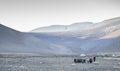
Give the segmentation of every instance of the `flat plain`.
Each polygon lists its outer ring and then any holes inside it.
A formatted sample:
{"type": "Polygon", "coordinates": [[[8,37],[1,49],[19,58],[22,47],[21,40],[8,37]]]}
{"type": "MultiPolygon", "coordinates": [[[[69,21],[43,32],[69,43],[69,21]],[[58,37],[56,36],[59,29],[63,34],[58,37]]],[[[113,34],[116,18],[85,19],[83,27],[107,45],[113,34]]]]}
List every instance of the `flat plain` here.
{"type": "Polygon", "coordinates": [[[96,62],[92,63],[74,63],[74,59],[89,59],[90,57],[88,56],[84,57],[73,55],[67,55],[69,56],[65,55],[64,56],[60,55],[47,55],[43,56],[39,55],[35,56],[34,55],[30,56],[29,54],[29,56],[23,55],[18,56],[20,55],[14,56],[15,55],[11,56],[0,56],[0,71],[120,71],[120,57],[104,57],[106,56],[102,57],[101,56],[96,57],[96,62]]]}

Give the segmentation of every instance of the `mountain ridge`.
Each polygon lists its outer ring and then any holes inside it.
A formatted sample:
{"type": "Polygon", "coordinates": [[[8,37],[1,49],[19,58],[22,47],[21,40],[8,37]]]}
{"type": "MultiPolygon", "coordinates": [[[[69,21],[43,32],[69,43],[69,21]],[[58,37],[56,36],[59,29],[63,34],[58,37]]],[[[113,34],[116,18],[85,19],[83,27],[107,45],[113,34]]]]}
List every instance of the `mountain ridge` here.
{"type": "Polygon", "coordinates": [[[52,26],[52,28],[47,27],[42,27],[48,30],[45,30],[47,31],[42,30],[42,33],[38,28],[38,31],[25,32],[21,32],[5,26],[1,24],[0,25],[0,53],[31,53],[48,54],[74,54],[89,53],[106,52],[120,52],[120,44],[119,46],[120,40],[120,18],[115,18],[107,20],[98,23],[86,22],[79,23],[75,23],[70,25],[65,25],[67,26],[61,25],[62,26],[56,25],[52,26]],[[49,28],[49,30],[47,29],[48,28],[49,28]],[[53,30],[50,30],[51,29],[53,30]]]}

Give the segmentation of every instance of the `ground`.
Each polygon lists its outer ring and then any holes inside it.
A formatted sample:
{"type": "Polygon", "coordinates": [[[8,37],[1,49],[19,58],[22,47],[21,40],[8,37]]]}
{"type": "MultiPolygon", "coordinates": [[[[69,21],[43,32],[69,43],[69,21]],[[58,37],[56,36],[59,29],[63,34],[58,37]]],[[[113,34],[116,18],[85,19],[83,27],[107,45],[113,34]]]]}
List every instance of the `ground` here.
{"type": "Polygon", "coordinates": [[[16,55],[18,56],[10,56],[12,57],[6,56],[8,57],[4,56],[1,56],[0,59],[0,71],[120,71],[120,58],[118,57],[101,57],[101,56],[96,58],[97,61],[94,63],[74,63],[74,59],[77,58],[86,58],[86,59],[90,57],[86,57],[74,56],[75,55],[69,56],[71,55],[67,56],[60,56],[62,55],[58,56],[60,55],[56,56],[58,55],[48,56],[22,56],[16,55]]]}

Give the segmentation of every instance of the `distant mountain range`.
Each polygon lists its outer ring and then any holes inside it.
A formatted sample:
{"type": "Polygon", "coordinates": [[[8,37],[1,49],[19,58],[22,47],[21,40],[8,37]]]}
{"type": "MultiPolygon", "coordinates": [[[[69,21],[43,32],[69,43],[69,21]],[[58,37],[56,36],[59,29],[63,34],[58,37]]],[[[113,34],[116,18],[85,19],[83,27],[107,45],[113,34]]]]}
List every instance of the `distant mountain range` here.
{"type": "Polygon", "coordinates": [[[20,32],[5,26],[0,24],[0,53],[32,53],[49,54],[73,54],[90,53],[105,52],[105,53],[109,52],[110,53],[116,52],[120,52],[120,18],[118,17],[119,18],[115,18],[103,21],[98,23],[86,22],[77,23],[69,25],[54,25],[46,27],[39,28],[35,29],[30,32],[24,33],[26,32],[20,32]]]}

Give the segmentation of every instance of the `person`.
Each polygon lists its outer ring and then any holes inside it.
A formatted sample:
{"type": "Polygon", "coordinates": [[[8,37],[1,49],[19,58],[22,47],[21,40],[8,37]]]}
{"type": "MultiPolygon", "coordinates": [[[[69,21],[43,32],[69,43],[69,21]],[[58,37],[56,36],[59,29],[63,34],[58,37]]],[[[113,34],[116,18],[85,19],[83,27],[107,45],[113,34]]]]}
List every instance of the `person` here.
{"type": "Polygon", "coordinates": [[[93,59],[94,63],[96,61],[96,57],[94,55],[93,59]]]}
{"type": "Polygon", "coordinates": [[[92,63],[93,61],[91,57],[89,60],[89,63],[92,63]]]}

